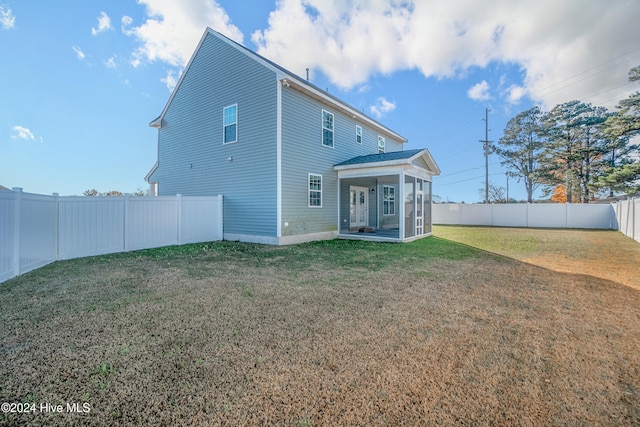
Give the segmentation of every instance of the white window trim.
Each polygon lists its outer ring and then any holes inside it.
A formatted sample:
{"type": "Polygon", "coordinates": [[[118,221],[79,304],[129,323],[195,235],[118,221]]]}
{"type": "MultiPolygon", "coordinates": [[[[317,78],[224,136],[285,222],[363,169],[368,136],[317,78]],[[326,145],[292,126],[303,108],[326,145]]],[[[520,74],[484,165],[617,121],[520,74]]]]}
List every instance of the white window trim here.
{"type": "Polygon", "coordinates": [[[396,214],[396,195],[395,186],[389,185],[383,185],[383,193],[382,191],[383,197],[383,201],[382,205],[383,209],[383,216],[395,216],[396,214]],[[389,209],[389,213],[384,213],[385,191],[386,188],[389,188],[393,190],[393,198],[391,199],[385,200],[390,204],[387,206],[391,206],[391,202],[393,202],[393,211],[391,214],[391,209],[389,209]]]}
{"type": "Polygon", "coordinates": [[[223,110],[223,116],[222,137],[223,145],[226,145],[236,143],[238,140],[238,133],[239,129],[238,122],[238,104],[236,103],[224,107],[223,110]],[[225,112],[228,108],[232,108],[230,107],[235,107],[235,121],[234,123],[236,127],[235,140],[231,141],[225,141],[225,130],[227,125],[225,123],[225,112]]]}
{"type": "Polygon", "coordinates": [[[310,173],[308,174],[307,187],[308,193],[307,197],[308,207],[311,208],[322,208],[323,206],[323,176],[320,174],[310,173]],[[312,191],[321,193],[320,194],[320,204],[319,206],[311,205],[310,200],[311,202],[311,195],[312,191]],[[319,177],[320,179],[320,190],[311,190],[311,178],[312,176],[319,177]]]}
{"type": "Polygon", "coordinates": [[[386,145],[386,141],[384,136],[378,135],[378,153],[385,153],[386,145]],[[382,145],[381,143],[382,140],[382,145]]]}
{"type": "Polygon", "coordinates": [[[362,145],[363,139],[363,130],[361,126],[357,125],[356,126],[356,143],[362,145]],[[360,141],[358,141],[358,137],[360,137],[360,141]]]}
{"type": "Polygon", "coordinates": [[[322,109],[321,119],[322,123],[321,145],[324,147],[333,149],[335,145],[335,115],[332,113],[326,110],[322,109]],[[325,128],[324,125],[324,117],[325,113],[332,116],[332,123],[333,129],[330,130],[332,132],[332,145],[325,145],[324,142],[324,129],[329,130],[325,128]]]}

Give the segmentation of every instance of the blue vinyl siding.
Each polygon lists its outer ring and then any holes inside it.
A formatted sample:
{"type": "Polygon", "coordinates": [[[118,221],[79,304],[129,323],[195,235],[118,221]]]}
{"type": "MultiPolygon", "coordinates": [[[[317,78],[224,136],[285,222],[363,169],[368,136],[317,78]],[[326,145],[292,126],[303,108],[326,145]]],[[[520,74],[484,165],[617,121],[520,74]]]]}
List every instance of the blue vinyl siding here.
{"type": "Polygon", "coordinates": [[[224,233],[277,236],[276,167],[277,110],[276,105],[277,82],[275,73],[233,46],[208,33],[182,80],[164,116],[162,127],[159,131],[158,168],[152,178],[158,181],[159,195],[213,195],[222,194],[224,198],[224,233]],[[237,104],[237,142],[223,145],[223,108],[237,104]]]}
{"type": "MultiPolygon", "coordinates": [[[[338,192],[337,174],[333,169],[334,165],[356,156],[378,153],[378,131],[366,123],[357,120],[338,111],[291,88],[282,87],[282,236],[331,231],[338,231],[338,192]],[[308,208],[308,177],[309,173],[323,175],[323,208],[308,208]],[[322,109],[334,114],[334,138],[333,149],[323,146],[322,109]],[[355,128],[357,124],[363,128],[363,142],[359,145],[355,140],[355,128]]],[[[394,140],[386,135],[386,152],[403,150],[402,142],[394,140]]],[[[343,194],[342,209],[348,209],[348,195],[343,194]]],[[[375,207],[376,199],[369,201],[375,207]]],[[[376,210],[370,209],[370,215],[376,210]]]]}
{"type": "MultiPolygon", "coordinates": [[[[150,180],[158,183],[158,195],[224,195],[224,233],[251,236],[278,237],[278,184],[277,155],[278,91],[281,90],[281,236],[289,236],[338,230],[338,183],[334,165],[357,156],[377,153],[379,129],[365,119],[353,117],[336,108],[333,102],[313,98],[289,86],[278,87],[279,81],[287,72],[208,29],[162,116],[162,125],[158,132],[158,166],[150,180]],[[309,208],[309,174],[322,175],[322,206],[309,208]],[[333,147],[323,146],[323,110],[333,114],[333,147]],[[228,129],[229,141],[235,136],[235,141],[224,144],[225,136],[223,113],[228,106],[237,106],[235,128],[228,129]],[[355,142],[356,125],[362,126],[362,143],[355,142]]],[[[385,133],[385,152],[401,151],[404,143],[385,133]]],[[[370,198],[370,205],[377,206],[378,198],[370,198]]]]}

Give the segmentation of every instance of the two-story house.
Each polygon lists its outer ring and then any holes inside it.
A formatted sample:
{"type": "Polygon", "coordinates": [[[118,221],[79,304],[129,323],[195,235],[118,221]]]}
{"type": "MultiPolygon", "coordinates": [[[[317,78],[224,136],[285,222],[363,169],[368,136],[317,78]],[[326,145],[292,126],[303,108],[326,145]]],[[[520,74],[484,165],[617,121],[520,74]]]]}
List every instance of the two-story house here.
{"type": "Polygon", "coordinates": [[[158,129],[158,159],[146,179],[156,190],[158,195],[224,195],[224,239],[273,244],[287,244],[338,237],[393,241],[411,240],[431,234],[431,178],[441,172],[427,149],[403,151],[405,138],[354,108],[285,69],[208,27],[159,117],[149,124],[158,129]]]}

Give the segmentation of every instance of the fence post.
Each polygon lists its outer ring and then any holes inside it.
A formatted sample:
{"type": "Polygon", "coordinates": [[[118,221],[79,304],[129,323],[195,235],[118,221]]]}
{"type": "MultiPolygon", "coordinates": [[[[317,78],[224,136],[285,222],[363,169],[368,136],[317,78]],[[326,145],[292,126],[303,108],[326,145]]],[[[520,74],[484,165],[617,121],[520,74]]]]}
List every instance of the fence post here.
{"type": "Polygon", "coordinates": [[[633,226],[633,222],[632,209],[634,204],[632,204],[628,199],[627,202],[626,216],[625,223],[625,234],[627,235],[631,234],[633,237],[634,231],[632,227],[631,232],[629,229],[629,225],[630,219],[631,217],[631,223],[633,226]]]}
{"type": "Polygon", "coordinates": [[[182,219],[181,221],[182,213],[182,194],[176,194],[176,211],[177,233],[176,235],[177,239],[177,243],[178,245],[182,244],[182,219]]]}
{"type": "Polygon", "coordinates": [[[623,222],[622,209],[623,205],[622,201],[619,201],[618,204],[619,211],[618,212],[618,222],[619,230],[623,231],[621,230],[623,230],[622,220],[623,222]]]}
{"type": "Polygon", "coordinates": [[[59,193],[52,193],[55,199],[55,255],[55,259],[58,260],[60,259],[59,253],[60,239],[59,228],[60,230],[60,210],[59,197],[59,193]]]}
{"type": "Polygon", "coordinates": [[[125,252],[129,251],[129,226],[130,228],[129,219],[129,212],[130,208],[129,203],[129,198],[130,200],[129,194],[124,194],[123,197],[123,251],[125,252]]]}
{"type": "Polygon", "coordinates": [[[636,203],[637,199],[633,198],[629,202],[633,207],[632,226],[632,231],[633,239],[637,241],[640,241],[636,235],[636,203]]]}
{"type": "Polygon", "coordinates": [[[13,260],[13,276],[19,276],[21,272],[20,259],[20,252],[21,234],[20,230],[21,226],[22,197],[23,195],[22,193],[23,189],[19,187],[13,187],[12,190],[15,194],[14,213],[14,237],[13,260]]]}
{"type": "Polygon", "coordinates": [[[491,226],[494,226],[494,203],[491,203],[491,226]]]}
{"type": "Polygon", "coordinates": [[[622,217],[621,213],[622,205],[620,200],[619,202],[618,200],[617,205],[618,208],[616,213],[617,217],[618,225],[618,229],[621,230],[622,228],[622,217]]]}

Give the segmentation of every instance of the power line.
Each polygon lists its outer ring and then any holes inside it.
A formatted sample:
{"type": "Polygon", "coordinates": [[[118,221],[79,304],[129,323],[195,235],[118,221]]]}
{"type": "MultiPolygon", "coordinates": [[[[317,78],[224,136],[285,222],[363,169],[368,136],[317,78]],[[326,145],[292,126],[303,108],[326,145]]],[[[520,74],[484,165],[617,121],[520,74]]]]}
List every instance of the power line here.
{"type": "MultiPolygon", "coordinates": [[[[636,48],[631,50],[616,57],[603,62],[585,71],[555,82],[550,84],[545,87],[541,88],[537,96],[543,96],[565,88],[584,80],[595,76],[615,67],[623,64],[622,59],[628,60],[640,56],[640,48],[636,48]],[[598,71],[594,71],[602,67],[606,67],[598,71]],[[585,77],[575,81],[571,81],[585,76],[585,77]],[[563,86],[557,87],[559,85],[563,86]]],[[[475,120],[470,120],[457,127],[456,131],[447,134],[441,137],[434,138],[441,142],[452,139],[457,135],[470,128],[475,122],[475,120]]],[[[632,84],[628,82],[626,84],[612,88],[598,94],[591,95],[581,99],[590,99],[602,94],[632,84]]],[[[450,154],[459,154],[459,152],[454,146],[450,150],[446,150],[444,156],[438,156],[442,160],[448,159],[450,154]]]]}
{"type": "MultiPolygon", "coordinates": [[[[438,182],[438,187],[440,187],[457,184],[459,183],[471,181],[485,177],[481,175],[475,177],[462,180],[449,183],[446,183],[442,184],[438,182]]],[[[487,176],[489,176],[504,175],[502,174],[504,173],[501,172],[497,173],[492,173],[487,176]]]]}
{"type": "Polygon", "coordinates": [[[623,58],[627,60],[640,56],[640,48],[637,48],[621,55],[592,67],[587,70],[562,80],[550,84],[545,88],[539,90],[537,96],[544,96],[557,91],[561,90],[585,80],[592,78],[612,68],[623,65],[623,62],[618,63],[614,63],[623,58]],[[594,71],[600,67],[605,67],[598,71],[594,71]],[[558,87],[554,87],[562,84],[564,85],[558,87]],[[630,54],[631,56],[627,58],[630,54]]]}
{"type": "MultiPolygon", "coordinates": [[[[442,179],[450,176],[459,174],[473,170],[480,169],[484,166],[478,166],[476,167],[470,168],[444,175],[440,175],[438,178],[439,182],[442,179]]],[[[494,162],[489,164],[491,166],[501,163],[499,162],[494,162]]]]}
{"type": "MultiPolygon", "coordinates": [[[[606,90],[584,98],[581,100],[585,101],[607,93],[616,90],[621,89],[627,86],[632,86],[638,82],[628,82],[622,85],[616,86],[606,90]]],[[[605,98],[604,101],[612,101],[617,99],[619,101],[618,97],[616,96],[614,97],[605,98]]]]}

